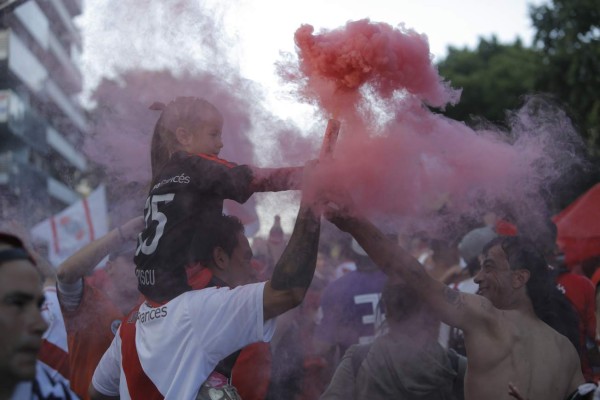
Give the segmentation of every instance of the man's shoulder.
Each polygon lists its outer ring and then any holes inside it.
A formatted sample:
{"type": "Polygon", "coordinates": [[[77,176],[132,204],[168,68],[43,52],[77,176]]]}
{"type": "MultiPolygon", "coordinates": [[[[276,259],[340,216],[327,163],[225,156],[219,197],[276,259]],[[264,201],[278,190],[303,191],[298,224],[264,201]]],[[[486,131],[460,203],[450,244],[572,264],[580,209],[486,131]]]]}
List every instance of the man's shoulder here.
{"type": "Polygon", "coordinates": [[[259,283],[254,283],[242,285],[232,288],[226,286],[220,287],[209,287],[187,291],[181,294],[167,303],[167,305],[174,305],[183,303],[214,300],[219,301],[232,297],[238,297],[249,296],[256,291],[264,289],[265,282],[257,282],[259,283]]]}
{"type": "Polygon", "coordinates": [[[555,341],[556,345],[564,352],[566,356],[570,356],[574,359],[578,359],[579,357],[578,353],[571,340],[548,325],[547,328],[555,341]]]}
{"type": "Polygon", "coordinates": [[[544,346],[541,347],[548,349],[554,349],[560,359],[566,361],[573,362],[574,365],[579,365],[579,356],[577,351],[572,342],[565,336],[557,331],[553,328],[540,320],[539,321],[541,328],[537,333],[536,337],[538,342],[544,346]]]}

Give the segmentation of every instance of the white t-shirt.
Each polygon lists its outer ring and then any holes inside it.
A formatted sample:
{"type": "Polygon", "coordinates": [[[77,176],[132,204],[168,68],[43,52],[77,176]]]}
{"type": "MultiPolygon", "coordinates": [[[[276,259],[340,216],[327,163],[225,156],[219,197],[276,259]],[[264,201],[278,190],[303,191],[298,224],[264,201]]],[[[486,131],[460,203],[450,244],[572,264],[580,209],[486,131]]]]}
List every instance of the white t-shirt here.
{"type": "MultiPolygon", "coordinates": [[[[214,369],[220,360],[251,343],[262,341],[270,341],[274,333],[275,319],[263,323],[263,294],[265,282],[236,287],[235,289],[223,288],[208,288],[184,293],[162,306],[153,308],[144,303],[140,308],[136,324],[136,346],[141,366],[148,377],[165,398],[178,400],[195,399],[200,387],[214,369]]],[[[111,345],[102,358],[94,374],[92,382],[97,391],[108,396],[116,396],[120,395],[121,399],[131,399],[121,363],[121,336],[117,334],[111,345]]]]}

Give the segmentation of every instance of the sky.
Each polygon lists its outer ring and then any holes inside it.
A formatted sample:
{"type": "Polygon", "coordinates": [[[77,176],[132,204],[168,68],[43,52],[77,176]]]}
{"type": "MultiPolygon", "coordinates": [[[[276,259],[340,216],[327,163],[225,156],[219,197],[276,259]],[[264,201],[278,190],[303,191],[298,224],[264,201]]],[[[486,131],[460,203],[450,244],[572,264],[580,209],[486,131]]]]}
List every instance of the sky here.
{"type": "MultiPolygon", "coordinates": [[[[348,21],[368,18],[375,22],[386,22],[393,26],[403,25],[427,36],[433,61],[439,61],[446,56],[448,46],[474,48],[481,37],[496,35],[501,42],[511,42],[520,37],[526,45],[531,43],[533,31],[528,13],[529,6],[543,4],[543,0],[506,0],[502,1],[476,0],[447,1],[443,0],[304,0],[299,2],[271,0],[236,0],[224,2],[220,0],[208,0],[197,3],[210,9],[218,20],[217,27],[228,35],[230,57],[236,58],[242,75],[257,82],[263,86],[275,113],[293,118],[302,117],[302,106],[278,97],[278,84],[274,63],[281,58],[280,52],[294,52],[294,32],[303,24],[312,24],[316,29],[334,29],[343,25],[348,21]]],[[[106,57],[107,49],[115,49],[115,38],[102,34],[101,30],[109,25],[114,34],[119,31],[119,26],[108,18],[112,7],[104,2],[95,2],[86,0],[83,14],[78,20],[84,35],[83,71],[85,76],[86,93],[96,85],[100,77],[109,75],[113,66],[128,62],[121,57],[106,57]]],[[[148,60],[145,64],[166,65],[165,60],[148,60]]],[[[147,36],[141,40],[157,41],[147,36]]],[[[119,52],[118,47],[111,55],[119,52]]]]}
{"type": "MultiPolygon", "coordinates": [[[[445,57],[448,46],[474,48],[481,37],[496,35],[500,42],[509,43],[520,37],[526,45],[531,43],[533,32],[528,14],[529,4],[539,5],[544,1],[508,0],[500,1],[478,0],[445,1],[441,0],[371,0],[367,1],[347,0],[303,0],[298,2],[275,0],[208,0],[201,2],[186,0],[152,3],[148,0],[138,0],[134,3],[99,2],[87,0],[84,4],[84,13],[76,20],[82,31],[84,46],[81,61],[84,78],[84,101],[102,77],[112,77],[116,70],[130,67],[187,69],[220,68],[224,65],[231,65],[244,77],[255,82],[263,91],[268,110],[284,119],[290,119],[300,126],[311,116],[310,107],[282,94],[274,64],[282,59],[282,53],[294,53],[294,32],[303,24],[313,25],[316,33],[321,29],[331,30],[342,26],[348,21],[367,18],[375,22],[385,22],[395,27],[402,26],[427,36],[433,63],[445,57]],[[200,39],[219,41],[213,52],[199,51],[198,33],[206,34],[207,27],[217,32],[214,38],[200,39]],[[156,10],[152,15],[139,18],[128,9],[133,3],[143,7],[145,3],[156,10]],[[167,7],[177,8],[176,17],[167,7]]],[[[290,233],[296,209],[288,206],[294,197],[278,194],[273,197],[268,195],[259,195],[258,211],[261,222],[260,236],[267,234],[274,214],[282,214],[282,224],[285,231],[290,233]]]]}
{"type": "Polygon", "coordinates": [[[276,80],[272,65],[282,51],[292,52],[294,48],[293,34],[300,25],[308,23],[314,26],[316,31],[322,28],[331,29],[344,25],[347,21],[367,18],[377,22],[386,22],[393,26],[401,24],[427,36],[434,62],[441,60],[446,56],[448,46],[474,48],[481,37],[489,38],[493,33],[502,42],[513,42],[518,36],[529,45],[534,34],[527,10],[530,4],[538,5],[546,2],[541,1],[513,0],[496,1],[484,0],[462,0],[458,1],[434,0],[306,0],[299,2],[268,0],[245,0],[226,14],[225,27],[230,34],[237,35],[240,51],[242,74],[276,88],[276,80]]]}

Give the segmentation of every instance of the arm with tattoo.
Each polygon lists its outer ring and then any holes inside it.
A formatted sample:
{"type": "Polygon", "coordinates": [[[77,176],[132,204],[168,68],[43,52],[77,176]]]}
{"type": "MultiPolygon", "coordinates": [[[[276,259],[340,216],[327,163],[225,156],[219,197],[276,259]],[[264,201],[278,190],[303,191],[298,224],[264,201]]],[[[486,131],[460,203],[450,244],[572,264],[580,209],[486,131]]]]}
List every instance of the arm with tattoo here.
{"type": "Polygon", "coordinates": [[[296,224],[289,242],[280,259],[276,264],[270,282],[272,288],[276,290],[287,290],[299,288],[305,291],[311,283],[316,265],[317,251],[319,241],[320,225],[320,219],[310,207],[302,207],[299,212],[296,224]]]}
{"type": "Polygon", "coordinates": [[[315,271],[320,231],[320,214],[303,202],[300,207],[292,235],[281,257],[276,264],[270,281],[266,283],[263,299],[263,311],[265,321],[295,307],[301,303],[312,280],[315,271]]]}

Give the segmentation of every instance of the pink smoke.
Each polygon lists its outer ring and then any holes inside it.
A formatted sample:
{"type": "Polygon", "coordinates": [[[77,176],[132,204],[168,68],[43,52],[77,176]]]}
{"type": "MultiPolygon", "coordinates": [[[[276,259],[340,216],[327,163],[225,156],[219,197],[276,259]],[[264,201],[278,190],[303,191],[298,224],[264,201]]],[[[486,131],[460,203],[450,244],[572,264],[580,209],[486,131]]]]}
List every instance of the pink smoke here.
{"type": "Polygon", "coordinates": [[[442,107],[448,103],[454,104],[458,101],[459,92],[452,90],[444,83],[431,62],[429,47],[426,37],[412,30],[395,28],[385,23],[374,23],[366,19],[348,22],[344,28],[313,34],[314,28],[310,25],[303,25],[296,31],[295,40],[298,50],[299,66],[284,62],[279,65],[280,75],[287,80],[305,79],[305,85],[300,91],[306,98],[315,100],[330,114],[335,116],[342,115],[359,104],[365,94],[360,90],[367,85],[378,98],[389,99],[397,92],[406,92],[423,100],[431,106],[442,107]]]}
{"type": "Polygon", "coordinates": [[[458,220],[461,215],[481,215],[487,211],[507,211],[514,220],[536,224],[548,215],[548,202],[543,195],[553,183],[563,178],[582,159],[573,155],[573,150],[581,141],[563,111],[534,98],[524,104],[523,109],[513,115],[509,130],[496,128],[477,130],[433,112],[423,104],[439,107],[457,102],[460,93],[444,82],[431,62],[426,37],[409,30],[397,30],[386,24],[373,23],[367,19],[348,23],[342,28],[313,35],[313,26],[303,25],[296,32],[298,58],[296,63],[290,58],[280,64],[280,74],[285,80],[297,82],[299,99],[319,104],[324,112],[341,120],[342,126],[334,163],[323,172],[320,183],[325,187],[342,186],[349,191],[357,208],[365,214],[390,220],[396,217],[415,221],[419,229],[437,233],[451,221],[458,220]]]}

